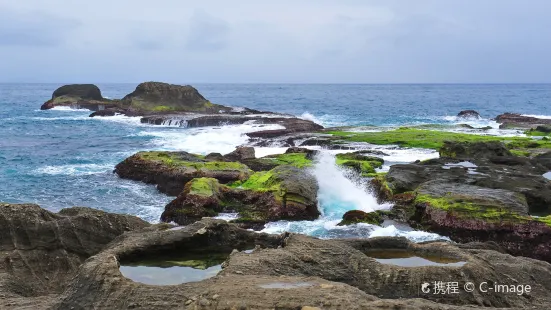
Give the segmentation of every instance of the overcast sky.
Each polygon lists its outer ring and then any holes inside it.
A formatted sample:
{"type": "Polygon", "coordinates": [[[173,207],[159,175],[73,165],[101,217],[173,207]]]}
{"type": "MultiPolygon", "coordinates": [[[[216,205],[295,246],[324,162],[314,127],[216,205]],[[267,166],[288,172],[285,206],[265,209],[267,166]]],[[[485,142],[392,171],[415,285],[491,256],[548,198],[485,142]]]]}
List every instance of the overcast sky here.
{"type": "Polygon", "coordinates": [[[271,1],[249,0],[206,0],[196,1],[174,0],[98,0],[92,1],[70,0],[0,0],[0,82],[137,82],[155,80],[177,83],[219,82],[348,83],[551,82],[551,1],[541,0],[284,0],[271,1]]]}

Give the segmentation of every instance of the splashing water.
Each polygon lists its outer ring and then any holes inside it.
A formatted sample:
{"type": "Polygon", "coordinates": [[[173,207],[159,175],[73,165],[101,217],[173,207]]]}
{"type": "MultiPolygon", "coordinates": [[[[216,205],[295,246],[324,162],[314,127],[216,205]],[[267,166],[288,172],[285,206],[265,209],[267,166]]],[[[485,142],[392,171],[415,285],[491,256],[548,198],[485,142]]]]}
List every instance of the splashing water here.
{"type": "Polygon", "coordinates": [[[349,174],[350,178],[348,178],[346,172],[340,169],[336,164],[335,157],[328,152],[320,152],[317,159],[313,172],[319,185],[319,193],[318,198],[320,202],[321,210],[322,214],[329,217],[336,216],[342,216],[346,212],[352,210],[360,210],[366,212],[370,212],[388,207],[377,204],[376,199],[367,190],[368,186],[365,179],[357,178],[349,174]]]}
{"type": "Polygon", "coordinates": [[[334,155],[326,151],[321,151],[317,157],[312,171],[319,185],[318,197],[319,207],[322,216],[314,221],[300,221],[296,222],[282,221],[268,223],[263,231],[269,233],[281,233],[286,231],[304,234],[326,239],[333,238],[366,238],[380,236],[403,236],[416,242],[440,239],[445,239],[438,235],[420,231],[402,230],[392,225],[385,227],[361,223],[347,226],[337,226],[344,214],[351,210],[360,210],[367,212],[389,209],[391,204],[378,204],[375,198],[371,193],[367,184],[367,179],[356,176],[348,171],[337,166],[334,155]]]}

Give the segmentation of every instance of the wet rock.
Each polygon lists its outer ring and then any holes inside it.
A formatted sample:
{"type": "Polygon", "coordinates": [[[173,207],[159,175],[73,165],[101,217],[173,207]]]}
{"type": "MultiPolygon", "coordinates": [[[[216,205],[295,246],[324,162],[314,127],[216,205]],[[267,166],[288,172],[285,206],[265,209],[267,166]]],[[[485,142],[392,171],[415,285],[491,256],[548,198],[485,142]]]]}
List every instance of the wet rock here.
{"type": "Polygon", "coordinates": [[[477,111],[473,110],[465,110],[458,113],[457,117],[462,118],[469,118],[480,119],[481,117],[480,115],[477,111]]]}
{"type": "MultiPolygon", "coordinates": [[[[7,296],[16,300],[18,306],[33,305],[32,298],[62,292],[72,277],[76,275],[79,265],[89,257],[98,253],[110,242],[118,236],[126,232],[144,228],[151,225],[134,216],[113,214],[87,208],[76,207],[62,210],[58,213],[52,213],[33,204],[10,204],[0,203],[0,260],[0,296],[7,296]],[[18,300],[23,297],[28,298],[24,304],[18,300]]],[[[45,305],[50,301],[39,298],[45,305]]],[[[5,309],[0,300],[0,308],[5,309]]]]}
{"type": "Polygon", "coordinates": [[[339,165],[352,168],[363,176],[367,177],[371,177],[376,175],[376,169],[381,168],[384,163],[383,159],[377,157],[364,155],[364,153],[360,152],[354,152],[350,153],[342,153],[336,155],[336,163],[339,165]]]}
{"type": "Polygon", "coordinates": [[[358,210],[352,210],[354,211],[349,211],[344,214],[342,220],[337,226],[343,226],[355,224],[360,223],[365,223],[375,225],[381,225],[384,220],[380,213],[376,212],[372,212],[368,213],[358,210]]]}

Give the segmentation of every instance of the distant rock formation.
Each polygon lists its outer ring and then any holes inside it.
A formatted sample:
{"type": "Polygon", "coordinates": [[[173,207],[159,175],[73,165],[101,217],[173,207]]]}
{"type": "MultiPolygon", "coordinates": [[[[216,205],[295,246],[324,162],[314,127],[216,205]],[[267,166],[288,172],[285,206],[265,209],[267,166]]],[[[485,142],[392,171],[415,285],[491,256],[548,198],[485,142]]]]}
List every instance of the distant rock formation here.
{"type": "Polygon", "coordinates": [[[51,109],[57,106],[68,106],[76,108],[85,108],[93,110],[98,110],[103,109],[99,106],[106,104],[111,104],[110,100],[103,98],[100,90],[96,85],[90,84],[73,84],[69,85],[65,85],[55,90],[51,99],[46,102],[41,106],[41,110],[46,110],[51,109]]]}
{"type": "Polygon", "coordinates": [[[465,110],[458,113],[457,117],[462,118],[471,118],[480,119],[481,117],[479,113],[477,111],[473,110],[465,110]]]}

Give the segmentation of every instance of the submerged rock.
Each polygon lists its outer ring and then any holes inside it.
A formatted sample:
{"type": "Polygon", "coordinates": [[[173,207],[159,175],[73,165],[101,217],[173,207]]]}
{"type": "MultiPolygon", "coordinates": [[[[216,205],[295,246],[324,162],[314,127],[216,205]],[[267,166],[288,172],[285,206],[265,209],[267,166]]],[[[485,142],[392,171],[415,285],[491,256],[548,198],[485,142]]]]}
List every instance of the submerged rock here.
{"type": "Polygon", "coordinates": [[[375,225],[379,225],[383,223],[384,219],[379,212],[372,212],[368,213],[358,210],[352,210],[354,211],[349,211],[344,214],[342,220],[337,226],[343,226],[355,224],[359,223],[363,223],[375,225]]]}

